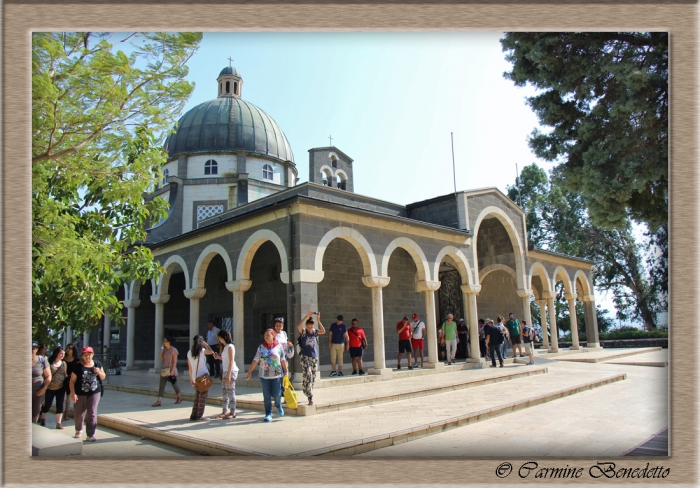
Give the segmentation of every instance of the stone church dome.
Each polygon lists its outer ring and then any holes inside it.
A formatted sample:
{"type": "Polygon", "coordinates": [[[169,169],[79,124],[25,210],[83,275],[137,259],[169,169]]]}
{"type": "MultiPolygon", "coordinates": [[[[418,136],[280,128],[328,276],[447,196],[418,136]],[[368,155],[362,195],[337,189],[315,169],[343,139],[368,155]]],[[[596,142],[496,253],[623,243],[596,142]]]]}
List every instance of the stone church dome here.
{"type": "Polygon", "coordinates": [[[233,67],[225,67],[217,79],[219,98],[198,105],[190,110],[181,117],[174,132],[166,140],[165,147],[171,159],[180,154],[245,151],[286,161],[295,162],[291,147],[284,133],[275,121],[265,112],[253,104],[240,99],[242,80],[238,71],[233,67]]]}

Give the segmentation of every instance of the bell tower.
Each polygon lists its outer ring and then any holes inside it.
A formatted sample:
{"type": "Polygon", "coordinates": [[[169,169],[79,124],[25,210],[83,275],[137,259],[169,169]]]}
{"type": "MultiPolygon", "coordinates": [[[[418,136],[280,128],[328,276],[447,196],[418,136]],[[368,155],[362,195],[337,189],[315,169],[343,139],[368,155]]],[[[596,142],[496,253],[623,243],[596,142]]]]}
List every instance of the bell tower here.
{"type": "Polygon", "coordinates": [[[241,99],[242,87],[243,81],[238,71],[235,67],[230,66],[224,68],[220,73],[217,79],[218,87],[218,98],[224,98],[231,97],[241,99]]]}

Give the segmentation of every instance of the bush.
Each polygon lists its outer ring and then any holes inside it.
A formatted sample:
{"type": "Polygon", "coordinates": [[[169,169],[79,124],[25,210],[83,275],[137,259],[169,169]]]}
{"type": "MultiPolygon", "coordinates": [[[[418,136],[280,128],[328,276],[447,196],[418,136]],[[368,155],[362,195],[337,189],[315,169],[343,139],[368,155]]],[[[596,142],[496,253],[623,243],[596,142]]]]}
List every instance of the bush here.
{"type": "MultiPolygon", "coordinates": [[[[599,340],[613,340],[636,339],[668,338],[668,331],[660,330],[645,331],[629,327],[620,327],[622,328],[607,332],[599,333],[599,340]]],[[[568,333],[560,337],[559,342],[571,342],[571,335],[568,333]]],[[[586,334],[579,334],[579,341],[586,341],[586,334]]]]}

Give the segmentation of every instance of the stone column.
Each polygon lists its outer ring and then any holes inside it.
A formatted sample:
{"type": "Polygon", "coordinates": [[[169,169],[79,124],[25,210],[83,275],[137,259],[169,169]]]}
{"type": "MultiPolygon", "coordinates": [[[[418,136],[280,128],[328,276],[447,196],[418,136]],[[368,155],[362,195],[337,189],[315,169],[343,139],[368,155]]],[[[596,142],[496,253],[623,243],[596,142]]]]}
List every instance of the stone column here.
{"type": "Polygon", "coordinates": [[[547,300],[535,300],[535,304],[539,307],[542,332],[543,348],[548,350],[549,346],[549,341],[547,331],[547,319],[545,305],[547,300]]]}
{"type": "MultiPolygon", "coordinates": [[[[85,331],[83,334],[83,343],[84,347],[90,346],[90,333],[89,331],[85,331]]],[[[94,347],[93,350],[95,349],[94,347]]]]}
{"type": "Polygon", "coordinates": [[[134,342],[135,336],[135,310],[140,304],[140,300],[137,299],[123,300],[123,303],[127,310],[127,328],[126,361],[126,370],[134,370],[135,346],[134,342]]]}
{"type": "Polygon", "coordinates": [[[164,304],[168,302],[170,297],[169,295],[152,295],[150,299],[153,304],[155,304],[155,332],[154,355],[154,366],[152,372],[156,372],[159,373],[162,366],[162,360],[159,353],[161,349],[164,335],[164,304]]]}
{"type": "Polygon", "coordinates": [[[544,292],[543,297],[547,299],[547,306],[550,325],[551,339],[551,345],[548,351],[554,353],[559,352],[558,345],[558,328],[556,322],[556,312],[554,300],[555,294],[554,292],[544,292]]]}
{"type": "Polygon", "coordinates": [[[438,357],[435,306],[435,293],[441,286],[441,281],[418,281],[416,284],[416,292],[424,292],[425,296],[426,320],[426,328],[428,343],[428,362],[426,367],[440,371],[444,370],[444,363],[439,362],[438,357]]]}
{"type": "Polygon", "coordinates": [[[198,288],[184,289],[184,296],[190,300],[189,327],[189,341],[190,345],[194,336],[199,334],[200,327],[199,320],[200,322],[199,313],[199,300],[206,294],[206,288],[200,287],[202,288],[196,287],[198,288]]]}
{"type": "Polygon", "coordinates": [[[599,342],[599,335],[597,321],[597,316],[595,303],[593,295],[584,295],[582,298],[586,312],[586,326],[587,346],[584,350],[597,350],[602,349],[599,342]]]}
{"type": "Polygon", "coordinates": [[[390,281],[390,277],[374,276],[369,275],[362,278],[363,284],[371,288],[372,294],[373,345],[374,359],[374,367],[367,370],[369,373],[381,376],[382,379],[391,379],[393,374],[391,369],[386,367],[385,358],[384,328],[383,315],[383,296],[382,288],[388,285],[390,281]]]}
{"type": "Polygon", "coordinates": [[[110,307],[105,311],[104,316],[103,339],[103,352],[106,354],[105,359],[109,362],[109,352],[111,341],[111,317],[112,307],[110,307]]]}
{"type": "MultiPolygon", "coordinates": [[[[294,333],[293,337],[297,337],[298,333],[296,329],[298,323],[309,311],[318,311],[318,307],[317,284],[323,280],[324,272],[310,269],[296,269],[292,271],[292,284],[291,288],[292,292],[291,298],[292,302],[291,308],[292,314],[289,320],[290,326],[294,328],[294,333]]],[[[293,367],[293,375],[291,379],[296,389],[300,392],[303,379],[299,355],[296,353],[292,361],[293,367]]],[[[316,380],[320,380],[321,362],[321,353],[327,342],[327,336],[321,336],[319,339],[319,357],[316,380]]],[[[333,318],[322,316],[321,320],[327,332],[329,328],[329,324],[333,322],[333,318]]],[[[313,318],[316,323],[317,318],[315,315],[313,318]]]]}
{"type": "Polygon", "coordinates": [[[240,371],[245,372],[245,365],[244,306],[244,294],[252,285],[252,280],[239,280],[235,281],[226,282],[226,288],[233,293],[233,341],[236,346],[236,354],[234,359],[236,364],[240,371]]]}
{"type": "Polygon", "coordinates": [[[570,322],[571,328],[572,346],[568,349],[573,350],[580,350],[579,338],[577,320],[576,309],[576,305],[575,301],[577,296],[574,292],[573,294],[566,293],[564,296],[569,304],[570,322]]]}
{"type": "Polygon", "coordinates": [[[65,337],[65,343],[64,347],[73,342],[73,330],[69,327],[66,328],[65,337]]]}
{"type": "Polygon", "coordinates": [[[483,358],[480,357],[479,340],[478,327],[478,319],[477,302],[476,298],[481,289],[481,285],[462,285],[461,287],[464,297],[464,301],[467,306],[467,313],[469,324],[470,353],[471,357],[467,359],[467,363],[478,363],[483,366],[485,362],[483,358]]]}
{"type": "Polygon", "coordinates": [[[522,299],[523,309],[523,318],[527,323],[529,327],[533,327],[530,305],[530,298],[533,294],[533,291],[530,289],[520,289],[516,291],[522,299]]]}

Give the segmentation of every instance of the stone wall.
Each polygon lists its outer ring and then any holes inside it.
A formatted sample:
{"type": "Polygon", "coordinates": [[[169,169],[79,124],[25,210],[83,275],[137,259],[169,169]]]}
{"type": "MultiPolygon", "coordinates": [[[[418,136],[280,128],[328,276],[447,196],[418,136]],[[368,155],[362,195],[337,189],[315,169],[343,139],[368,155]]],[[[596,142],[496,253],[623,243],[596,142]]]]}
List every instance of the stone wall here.
{"type": "Polygon", "coordinates": [[[481,270],[491,265],[498,264],[507,266],[511,268],[515,271],[515,258],[512,244],[509,236],[503,225],[497,218],[487,218],[482,221],[478,230],[477,239],[477,253],[479,269],[481,270]]]}
{"type": "Polygon", "coordinates": [[[444,226],[455,228],[459,228],[457,204],[453,196],[437,200],[431,200],[424,202],[413,204],[407,206],[407,216],[412,219],[444,226]]]}
{"type": "Polygon", "coordinates": [[[512,311],[518,319],[522,320],[524,313],[522,299],[517,295],[516,288],[516,281],[509,273],[499,270],[489,274],[481,283],[482,287],[477,299],[477,309],[479,318],[490,318],[495,321],[497,314],[506,317],[512,311]]]}

